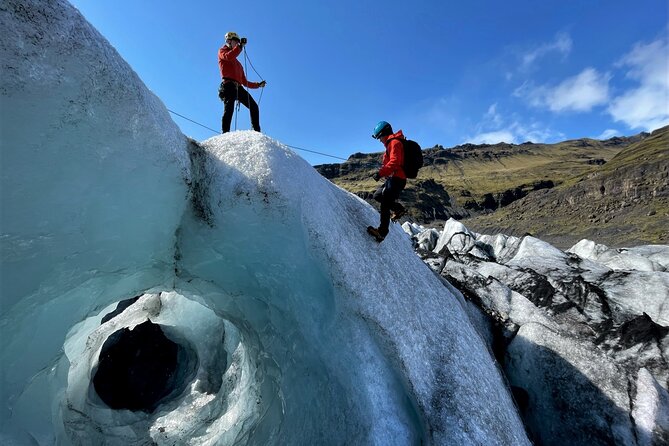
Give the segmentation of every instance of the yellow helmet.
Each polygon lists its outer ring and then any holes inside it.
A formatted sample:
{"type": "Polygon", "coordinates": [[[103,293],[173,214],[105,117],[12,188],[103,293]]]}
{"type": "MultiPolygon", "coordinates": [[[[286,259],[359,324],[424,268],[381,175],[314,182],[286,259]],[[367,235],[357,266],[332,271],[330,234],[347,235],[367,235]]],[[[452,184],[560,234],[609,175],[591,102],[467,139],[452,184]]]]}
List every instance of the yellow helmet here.
{"type": "Polygon", "coordinates": [[[234,39],[235,40],[240,41],[240,37],[239,36],[236,32],[230,31],[225,34],[225,41],[234,39]]]}

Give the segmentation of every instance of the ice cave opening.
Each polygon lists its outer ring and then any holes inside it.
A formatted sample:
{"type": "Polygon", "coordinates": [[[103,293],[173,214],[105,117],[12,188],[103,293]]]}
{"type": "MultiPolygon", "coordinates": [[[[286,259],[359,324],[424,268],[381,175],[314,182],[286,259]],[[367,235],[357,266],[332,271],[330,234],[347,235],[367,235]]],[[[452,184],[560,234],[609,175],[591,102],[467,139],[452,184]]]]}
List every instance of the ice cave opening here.
{"type": "Polygon", "coordinates": [[[103,345],[98,360],[98,366],[94,369],[92,381],[97,394],[110,408],[117,409],[139,410],[153,412],[157,407],[182,391],[189,380],[185,377],[194,371],[198,356],[189,353],[184,346],[170,339],[166,334],[163,326],[147,320],[131,330],[127,328],[120,329],[110,335],[103,345]]]}
{"type": "MultiPolygon", "coordinates": [[[[240,330],[227,318],[218,314],[199,296],[171,291],[154,291],[114,303],[76,325],[68,333],[65,345],[65,357],[61,358],[59,366],[67,369],[67,385],[58,415],[62,420],[66,437],[73,441],[110,440],[134,442],[150,434],[156,440],[180,441],[190,437],[206,425],[208,432],[199,435],[219,437],[235,438],[256,427],[266,415],[277,412],[268,409],[278,402],[270,396],[279,394],[269,366],[256,356],[259,346],[252,340],[253,336],[240,330]]],[[[271,423],[278,421],[270,416],[271,423]]]]}

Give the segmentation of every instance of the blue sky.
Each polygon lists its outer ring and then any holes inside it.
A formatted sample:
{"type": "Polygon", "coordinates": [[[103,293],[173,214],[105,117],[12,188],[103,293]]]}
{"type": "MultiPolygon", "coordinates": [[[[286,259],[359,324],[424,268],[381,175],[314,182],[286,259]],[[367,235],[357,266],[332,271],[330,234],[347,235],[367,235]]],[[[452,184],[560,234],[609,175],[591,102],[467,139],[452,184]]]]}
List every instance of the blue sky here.
{"type": "MultiPolygon", "coordinates": [[[[345,158],[354,152],[379,152],[383,147],[369,136],[378,120],[386,120],[426,148],[439,144],[448,147],[467,142],[552,142],[581,137],[604,138],[650,130],[669,124],[669,13],[667,0],[606,0],[406,1],[292,1],[258,0],[237,3],[206,0],[75,0],[71,2],[103,34],[168,108],[216,130],[220,129],[222,105],[216,94],[220,78],[216,56],[226,31],[233,30],[248,38],[247,55],[267,84],[260,99],[260,90],[250,90],[260,102],[262,132],[286,144],[345,158]]],[[[184,133],[200,141],[213,136],[213,132],[173,116],[184,133]]],[[[297,151],[312,164],[338,162],[333,158],[297,151]]],[[[248,112],[242,106],[237,121],[237,129],[250,129],[248,112]]],[[[260,80],[248,65],[248,79],[260,80]]]]}

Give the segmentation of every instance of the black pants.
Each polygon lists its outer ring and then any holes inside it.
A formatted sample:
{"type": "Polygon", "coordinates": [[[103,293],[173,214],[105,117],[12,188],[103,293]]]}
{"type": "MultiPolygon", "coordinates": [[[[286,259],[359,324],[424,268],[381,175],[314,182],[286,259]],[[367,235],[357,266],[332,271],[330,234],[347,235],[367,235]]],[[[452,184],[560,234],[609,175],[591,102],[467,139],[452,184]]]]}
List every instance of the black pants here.
{"type": "Polygon", "coordinates": [[[406,180],[393,177],[388,177],[385,182],[373,195],[374,199],[381,203],[379,233],[384,236],[388,234],[389,231],[390,217],[391,210],[397,212],[404,209],[402,205],[394,201],[399,197],[399,193],[406,187],[406,180]]]}
{"type": "Polygon", "coordinates": [[[259,115],[259,107],[251,95],[240,85],[234,82],[221,83],[219,90],[219,97],[224,103],[224,113],[222,119],[222,133],[230,132],[231,123],[234,111],[236,100],[248,108],[250,112],[252,126],[255,131],[260,132],[259,115]]]}

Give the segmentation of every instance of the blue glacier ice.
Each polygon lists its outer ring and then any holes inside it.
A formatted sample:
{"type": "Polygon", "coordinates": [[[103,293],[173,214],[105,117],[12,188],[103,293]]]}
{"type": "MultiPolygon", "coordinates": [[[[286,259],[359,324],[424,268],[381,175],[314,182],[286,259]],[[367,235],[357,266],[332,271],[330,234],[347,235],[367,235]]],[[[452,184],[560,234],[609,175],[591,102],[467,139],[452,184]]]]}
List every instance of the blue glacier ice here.
{"type": "Polygon", "coordinates": [[[378,221],[378,214],[367,203],[329,183],[301,158],[273,138],[250,131],[233,132],[198,143],[183,136],[165,108],[107,42],[70,4],[60,0],[4,0],[0,9],[2,81],[0,117],[2,136],[0,239],[1,258],[0,357],[0,443],[5,444],[258,444],[498,444],[515,445],[530,444],[502,375],[464,309],[464,305],[413,252],[410,242],[397,225],[380,246],[366,235],[363,228],[378,221]],[[112,409],[97,393],[93,384],[103,352],[116,333],[131,331],[148,321],[159,326],[166,337],[181,347],[174,375],[180,382],[160,399],[155,410],[112,409]]]}

